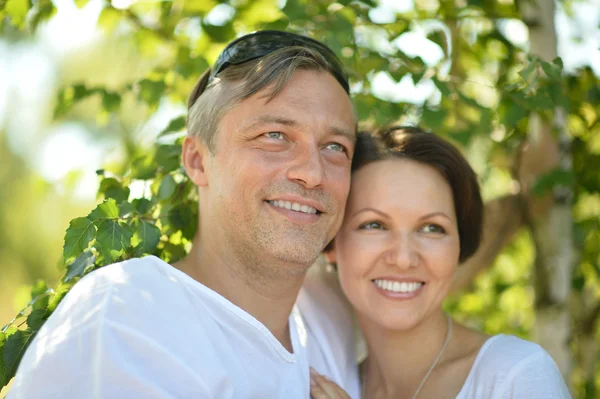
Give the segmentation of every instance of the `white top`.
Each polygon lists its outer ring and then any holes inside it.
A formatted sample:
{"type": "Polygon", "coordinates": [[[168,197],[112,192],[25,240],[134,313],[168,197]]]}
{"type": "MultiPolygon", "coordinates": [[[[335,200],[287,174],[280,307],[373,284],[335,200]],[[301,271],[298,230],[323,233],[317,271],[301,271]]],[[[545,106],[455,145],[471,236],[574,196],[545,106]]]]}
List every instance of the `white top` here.
{"type": "Polygon", "coordinates": [[[512,336],[501,334],[489,338],[483,345],[457,398],[458,399],[560,399],[571,398],[557,365],[547,352],[537,344],[512,336]]]}
{"type": "Polygon", "coordinates": [[[318,312],[309,316],[305,323],[296,306],[289,319],[293,353],[289,353],[259,321],[215,292],[156,257],[146,257],[104,267],[86,276],[74,286],[36,336],[23,358],[8,398],[13,399],[36,398],[116,398],[304,398],[309,398],[309,348],[314,367],[351,392],[354,387],[341,378],[353,374],[343,369],[356,367],[352,364],[343,364],[328,356],[345,352],[344,344],[317,325],[326,313],[318,312]]]}

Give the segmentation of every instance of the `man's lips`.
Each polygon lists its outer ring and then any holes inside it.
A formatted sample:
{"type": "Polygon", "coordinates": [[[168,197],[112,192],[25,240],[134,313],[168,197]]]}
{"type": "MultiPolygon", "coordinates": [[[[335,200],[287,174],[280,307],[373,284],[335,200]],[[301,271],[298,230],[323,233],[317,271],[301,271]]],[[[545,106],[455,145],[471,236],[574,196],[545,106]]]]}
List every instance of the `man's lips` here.
{"type": "Polygon", "coordinates": [[[269,204],[275,207],[300,212],[311,214],[320,214],[325,212],[325,207],[322,203],[309,199],[300,196],[292,195],[286,195],[271,198],[266,200],[269,204]]]}

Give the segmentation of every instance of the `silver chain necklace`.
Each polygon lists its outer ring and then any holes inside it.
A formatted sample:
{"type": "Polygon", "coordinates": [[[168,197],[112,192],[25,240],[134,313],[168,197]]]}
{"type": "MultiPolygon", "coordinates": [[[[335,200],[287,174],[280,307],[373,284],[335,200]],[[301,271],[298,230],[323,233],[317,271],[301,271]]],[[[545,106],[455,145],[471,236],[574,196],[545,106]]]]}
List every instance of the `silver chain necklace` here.
{"type": "MultiPolygon", "coordinates": [[[[444,342],[439,352],[426,373],[415,392],[410,399],[416,399],[422,388],[432,372],[440,360],[444,352],[447,347],[451,337],[453,324],[450,316],[446,313],[447,323],[447,330],[444,342]]],[[[366,381],[367,383],[366,366],[365,371],[362,376],[361,398],[366,399],[366,381]]]]}

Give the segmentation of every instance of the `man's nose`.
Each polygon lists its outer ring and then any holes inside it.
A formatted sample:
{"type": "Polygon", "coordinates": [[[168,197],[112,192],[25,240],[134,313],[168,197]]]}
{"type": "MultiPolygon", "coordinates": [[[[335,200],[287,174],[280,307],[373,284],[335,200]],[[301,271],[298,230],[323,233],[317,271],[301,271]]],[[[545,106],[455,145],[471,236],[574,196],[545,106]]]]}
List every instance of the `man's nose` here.
{"type": "Polygon", "coordinates": [[[320,149],[316,146],[303,145],[301,148],[298,148],[294,155],[291,165],[288,169],[287,174],[287,178],[302,185],[306,188],[312,188],[319,187],[323,182],[325,174],[320,149]]]}

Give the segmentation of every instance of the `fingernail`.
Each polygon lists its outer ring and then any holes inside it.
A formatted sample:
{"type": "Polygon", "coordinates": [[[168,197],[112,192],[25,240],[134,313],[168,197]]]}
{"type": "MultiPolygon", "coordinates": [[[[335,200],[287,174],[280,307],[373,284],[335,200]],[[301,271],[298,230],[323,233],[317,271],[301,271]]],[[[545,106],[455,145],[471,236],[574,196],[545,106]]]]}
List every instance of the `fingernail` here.
{"type": "Polygon", "coordinates": [[[312,376],[316,376],[318,374],[315,369],[314,370],[311,366],[310,368],[310,375],[312,376]]]}

